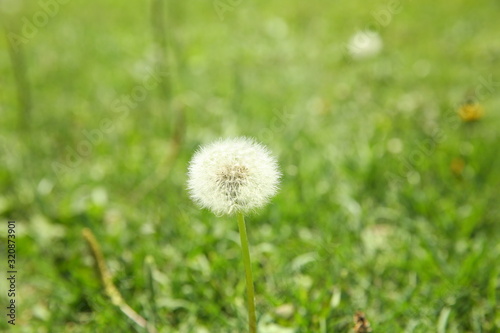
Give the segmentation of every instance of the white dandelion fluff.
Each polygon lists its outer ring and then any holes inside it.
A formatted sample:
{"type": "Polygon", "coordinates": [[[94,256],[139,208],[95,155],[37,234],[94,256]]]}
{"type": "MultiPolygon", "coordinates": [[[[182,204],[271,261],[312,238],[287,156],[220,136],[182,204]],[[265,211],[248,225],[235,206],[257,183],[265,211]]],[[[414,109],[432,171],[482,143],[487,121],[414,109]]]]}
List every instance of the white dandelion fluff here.
{"type": "Polygon", "coordinates": [[[377,32],[367,30],[356,32],[356,34],[350,39],[348,46],[348,50],[351,56],[357,59],[368,58],[376,55],[382,50],[383,44],[382,40],[380,36],[377,32]]]}
{"type": "Polygon", "coordinates": [[[266,147],[249,138],[241,137],[229,139],[221,139],[199,149],[193,157],[190,163],[188,173],[188,187],[192,199],[202,207],[210,209],[217,215],[230,214],[239,212],[244,213],[264,206],[277,191],[281,174],[279,171],[277,162],[275,158],[266,147]]]}

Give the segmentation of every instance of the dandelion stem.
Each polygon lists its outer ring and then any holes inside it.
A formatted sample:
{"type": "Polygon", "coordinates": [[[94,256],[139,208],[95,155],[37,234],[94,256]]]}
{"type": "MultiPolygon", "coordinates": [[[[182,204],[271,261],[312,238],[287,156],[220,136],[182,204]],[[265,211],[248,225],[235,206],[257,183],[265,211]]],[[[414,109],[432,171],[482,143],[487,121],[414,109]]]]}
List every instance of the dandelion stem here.
{"type": "Polygon", "coordinates": [[[256,319],[254,297],[254,287],[250,257],[248,240],[247,235],[245,222],[244,217],[242,213],[238,213],[238,223],[241,241],[241,245],[246,278],[247,300],[248,305],[249,327],[249,333],[256,333],[256,319]]]}
{"type": "Polygon", "coordinates": [[[168,47],[169,41],[165,32],[166,28],[164,15],[165,15],[165,0],[153,0],[151,4],[151,21],[153,32],[153,36],[155,43],[155,53],[157,65],[163,76],[160,82],[160,89],[164,99],[169,100],[171,95],[171,87],[165,75],[168,69],[167,61],[168,53],[168,47]]]}
{"type": "Polygon", "coordinates": [[[19,109],[19,125],[25,131],[29,125],[30,127],[30,119],[32,107],[31,87],[27,71],[28,71],[26,63],[24,50],[23,48],[23,44],[14,44],[12,40],[8,37],[9,33],[7,26],[4,26],[5,32],[7,39],[7,43],[16,85],[19,109]]]}

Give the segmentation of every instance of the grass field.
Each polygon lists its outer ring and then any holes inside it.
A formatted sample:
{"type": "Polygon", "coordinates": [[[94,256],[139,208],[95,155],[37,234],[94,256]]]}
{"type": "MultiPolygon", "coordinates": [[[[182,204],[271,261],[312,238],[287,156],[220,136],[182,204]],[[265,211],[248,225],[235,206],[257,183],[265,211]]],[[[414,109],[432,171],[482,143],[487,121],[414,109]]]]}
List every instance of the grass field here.
{"type": "Polygon", "coordinates": [[[499,2],[493,0],[440,2],[430,1],[239,1],[221,0],[191,1],[151,0],[146,2],[61,0],[29,1],[0,1],[0,19],[5,28],[0,43],[0,188],[1,242],[0,331],[33,332],[146,332],[119,310],[105,293],[81,230],[91,229],[101,247],[114,284],[128,304],[161,332],[246,332],[245,282],[236,218],[219,217],[194,205],[186,189],[187,165],[198,146],[222,137],[247,136],[256,138],[276,154],[283,174],[281,189],[265,209],[247,217],[255,284],[259,333],[323,332],[353,332],[355,311],[364,312],[374,332],[500,332],[500,38],[499,2]],[[16,220],[16,326],[7,323],[7,220],[16,220]],[[384,45],[378,53],[359,59],[349,49],[351,37],[368,29],[375,31],[384,45]],[[479,119],[458,116],[466,99],[479,119]]]}

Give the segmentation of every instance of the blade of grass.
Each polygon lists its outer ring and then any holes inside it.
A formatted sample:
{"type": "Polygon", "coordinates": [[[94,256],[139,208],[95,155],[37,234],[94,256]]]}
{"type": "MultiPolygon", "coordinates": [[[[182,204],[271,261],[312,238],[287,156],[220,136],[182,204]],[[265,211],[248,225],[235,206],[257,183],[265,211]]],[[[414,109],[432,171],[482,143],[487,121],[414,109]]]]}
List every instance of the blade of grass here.
{"type": "Polygon", "coordinates": [[[139,326],[146,329],[150,333],[155,333],[158,331],[141,316],[127,304],[122,296],[112,281],[112,277],[106,265],[102,251],[98,242],[91,230],[87,228],[83,228],[82,234],[88,245],[96,264],[97,269],[99,273],[101,281],[104,287],[106,295],[111,299],[112,304],[116,306],[130,319],[139,326]]]}

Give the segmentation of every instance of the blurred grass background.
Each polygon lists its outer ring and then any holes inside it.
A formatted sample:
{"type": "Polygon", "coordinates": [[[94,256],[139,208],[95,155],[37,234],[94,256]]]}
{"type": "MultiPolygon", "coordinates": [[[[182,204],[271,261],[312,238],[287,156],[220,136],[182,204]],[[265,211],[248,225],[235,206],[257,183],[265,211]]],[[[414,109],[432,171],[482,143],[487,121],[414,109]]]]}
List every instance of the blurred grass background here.
{"type": "MultiPolygon", "coordinates": [[[[236,221],[199,210],[189,199],[185,187],[187,163],[198,146],[220,137],[245,135],[257,138],[277,154],[284,174],[281,191],[265,210],[247,218],[256,286],[258,316],[262,332],[351,332],[355,311],[364,311],[375,332],[500,332],[500,241],[499,171],[500,77],[499,2],[493,0],[441,2],[336,1],[184,1],[151,0],[143,3],[108,0],[92,3],[75,0],[68,3],[1,0],[1,18],[5,38],[0,39],[0,109],[1,115],[0,216],[17,221],[18,309],[16,330],[22,332],[142,332],[106,298],[81,232],[87,226],[99,240],[116,285],[130,306],[164,332],[244,332],[246,325],[245,290],[236,221]],[[355,61],[346,50],[352,35],[369,27],[379,33],[384,45],[379,55],[355,61]],[[485,112],[474,124],[462,121],[458,114],[461,103],[471,97],[485,112]],[[153,285],[147,283],[145,262],[148,255],[153,261],[153,285]]],[[[2,278],[1,304],[8,302],[2,278]]],[[[3,318],[0,329],[11,329],[3,318]]],[[[5,245],[6,225],[0,239],[5,245]]]]}

